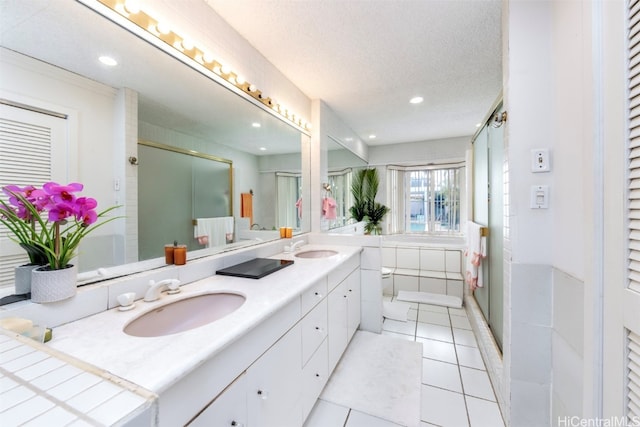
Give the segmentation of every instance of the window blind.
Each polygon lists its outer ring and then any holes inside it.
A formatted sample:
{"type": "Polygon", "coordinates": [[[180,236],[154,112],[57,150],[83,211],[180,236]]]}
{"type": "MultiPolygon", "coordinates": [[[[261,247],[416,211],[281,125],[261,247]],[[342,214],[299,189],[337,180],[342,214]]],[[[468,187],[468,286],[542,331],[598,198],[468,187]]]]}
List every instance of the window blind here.
{"type": "MultiPolygon", "coordinates": [[[[640,0],[630,0],[628,4],[628,91],[629,95],[628,112],[629,134],[628,142],[629,168],[628,173],[629,179],[628,183],[629,249],[629,276],[628,287],[630,291],[640,292],[640,0]]],[[[632,331],[627,330],[626,397],[626,414],[629,420],[637,420],[640,415],[640,336],[632,331]]]]}

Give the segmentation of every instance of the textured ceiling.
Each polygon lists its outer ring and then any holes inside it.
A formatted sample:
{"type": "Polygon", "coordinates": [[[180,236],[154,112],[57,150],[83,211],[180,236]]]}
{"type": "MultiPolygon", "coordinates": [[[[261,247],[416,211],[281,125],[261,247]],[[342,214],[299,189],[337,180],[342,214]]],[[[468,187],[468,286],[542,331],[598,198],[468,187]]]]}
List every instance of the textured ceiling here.
{"type": "Polygon", "coordinates": [[[369,145],[409,142],[472,135],[500,93],[502,81],[501,70],[501,1],[459,0],[361,0],[206,0],[208,4],[307,95],[312,99],[321,98],[369,145]],[[409,99],[417,95],[424,97],[424,103],[417,105],[408,104],[409,99]],[[378,135],[374,141],[367,138],[370,133],[378,135]]]}

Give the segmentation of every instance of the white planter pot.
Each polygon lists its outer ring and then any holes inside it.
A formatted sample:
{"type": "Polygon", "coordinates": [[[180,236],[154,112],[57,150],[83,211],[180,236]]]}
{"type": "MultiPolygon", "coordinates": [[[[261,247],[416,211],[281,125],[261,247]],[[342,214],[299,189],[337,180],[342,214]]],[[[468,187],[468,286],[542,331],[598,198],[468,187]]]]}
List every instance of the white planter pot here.
{"type": "Polygon", "coordinates": [[[49,270],[48,267],[40,267],[32,270],[31,295],[31,301],[38,303],[46,303],[64,300],[73,297],[77,291],[77,266],[71,265],[64,269],[54,270],[49,270]]]}
{"type": "Polygon", "coordinates": [[[36,268],[41,266],[37,264],[26,264],[14,268],[14,275],[15,295],[22,295],[31,292],[31,285],[32,271],[36,268]]]}

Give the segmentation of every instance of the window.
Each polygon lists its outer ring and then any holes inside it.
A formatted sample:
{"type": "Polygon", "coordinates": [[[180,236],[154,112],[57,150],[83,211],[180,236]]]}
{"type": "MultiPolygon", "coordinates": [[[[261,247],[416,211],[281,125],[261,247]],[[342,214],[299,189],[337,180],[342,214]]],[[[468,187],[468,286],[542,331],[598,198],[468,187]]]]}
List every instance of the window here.
{"type": "Polygon", "coordinates": [[[391,220],[390,232],[397,233],[460,234],[461,212],[461,201],[464,179],[465,168],[463,164],[402,167],[392,166],[388,167],[388,192],[391,196],[391,220]]]}

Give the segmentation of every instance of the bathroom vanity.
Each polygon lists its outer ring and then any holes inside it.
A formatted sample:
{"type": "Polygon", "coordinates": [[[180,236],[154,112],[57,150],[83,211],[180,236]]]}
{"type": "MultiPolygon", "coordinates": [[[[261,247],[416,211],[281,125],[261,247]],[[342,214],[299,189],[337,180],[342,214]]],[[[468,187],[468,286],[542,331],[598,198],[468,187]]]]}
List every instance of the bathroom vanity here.
{"type": "Polygon", "coordinates": [[[294,264],[258,280],[254,279],[214,275],[183,285],[179,294],[166,295],[153,302],[137,301],[134,309],[123,311],[115,308],[54,328],[54,339],[45,347],[86,363],[111,376],[113,381],[121,380],[155,397],[150,409],[127,425],[175,426],[180,425],[205,426],[294,426],[303,424],[360,322],[360,247],[307,245],[295,253],[277,253],[271,258],[293,260],[294,264]],[[211,323],[179,333],[152,337],[131,336],[122,331],[129,323],[143,314],[177,300],[211,293],[229,293],[244,296],[245,302],[234,311],[211,323]],[[313,250],[331,249],[338,253],[322,258],[305,258],[296,255],[313,250]]]}

